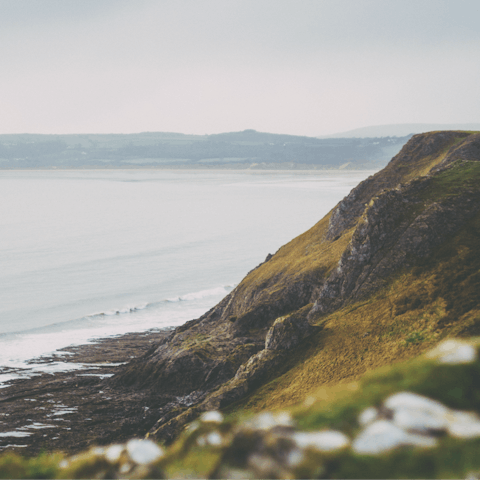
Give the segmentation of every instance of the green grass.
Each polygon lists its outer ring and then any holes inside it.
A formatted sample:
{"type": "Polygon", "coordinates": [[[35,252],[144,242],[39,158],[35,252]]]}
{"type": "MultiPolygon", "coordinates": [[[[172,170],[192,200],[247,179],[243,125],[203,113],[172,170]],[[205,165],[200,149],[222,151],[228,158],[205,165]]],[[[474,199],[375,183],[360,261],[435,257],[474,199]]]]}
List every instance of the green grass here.
{"type": "MultiPolygon", "coordinates": [[[[389,395],[402,391],[414,392],[439,401],[451,408],[466,411],[480,411],[480,359],[468,364],[441,364],[423,355],[414,359],[391,366],[386,366],[368,373],[356,382],[344,383],[318,389],[304,402],[290,409],[300,431],[316,431],[327,428],[341,430],[352,439],[361,431],[357,418],[364,408],[380,405],[389,395]]],[[[294,472],[296,478],[314,478],[319,475],[323,478],[464,478],[471,472],[480,470],[480,438],[463,440],[445,436],[438,438],[438,447],[427,449],[405,447],[380,455],[372,456],[355,454],[351,449],[330,453],[308,452],[302,466],[294,472]]],[[[199,448],[195,441],[203,432],[198,430],[192,434],[186,433],[172,446],[162,466],[169,475],[191,475],[194,471],[199,476],[206,476],[217,468],[219,462],[239,461],[242,455],[238,451],[238,442],[222,451],[214,448],[199,448]]],[[[230,432],[235,430],[237,424],[250,417],[249,411],[241,414],[237,413],[221,425],[212,427],[221,431],[228,438],[230,432]]],[[[479,351],[480,339],[469,340],[479,351]]],[[[253,445],[250,440],[245,447],[247,453],[253,445]]]]}
{"type": "Polygon", "coordinates": [[[13,453],[0,454],[0,478],[45,479],[52,478],[56,478],[59,471],[59,463],[64,456],[60,454],[41,454],[36,457],[29,458],[25,458],[13,453]]]}
{"type": "Polygon", "coordinates": [[[480,162],[476,161],[465,161],[457,160],[447,169],[437,174],[432,178],[432,182],[428,189],[424,191],[423,196],[424,200],[438,201],[447,197],[457,195],[468,189],[478,190],[480,178],[480,162]]]}
{"type": "Polygon", "coordinates": [[[465,227],[443,245],[437,248],[430,257],[421,259],[409,259],[416,267],[398,273],[390,279],[389,285],[366,301],[362,301],[320,318],[318,331],[310,336],[300,347],[290,353],[282,365],[270,373],[265,384],[246,398],[229,407],[228,412],[257,412],[263,409],[279,409],[294,405],[323,386],[327,387],[358,379],[370,370],[417,356],[445,337],[480,335],[480,312],[478,298],[480,287],[480,214],[469,221],[465,227]]]}

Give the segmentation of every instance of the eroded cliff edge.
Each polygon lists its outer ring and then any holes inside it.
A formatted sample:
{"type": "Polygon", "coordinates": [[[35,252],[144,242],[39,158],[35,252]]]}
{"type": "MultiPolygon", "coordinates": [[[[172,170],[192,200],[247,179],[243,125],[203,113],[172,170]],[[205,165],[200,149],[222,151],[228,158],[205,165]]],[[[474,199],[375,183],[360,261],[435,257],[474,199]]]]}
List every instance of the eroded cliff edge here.
{"type": "MultiPolygon", "coordinates": [[[[149,435],[168,443],[192,420],[205,410],[222,409],[246,397],[297,364],[302,354],[329,349],[328,339],[340,332],[335,312],[341,312],[353,331],[364,328],[363,335],[375,336],[375,326],[409,321],[409,312],[428,312],[433,333],[425,345],[433,343],[443,336],[477,332],[476,320],[468,314],[479,307],[473,299],[478,281],[477,255],[474,251],[479,237],[480,187],[480,134],[467,132],[433,132],[414,136],[382,171],[362,182],[324,218],[311,229],[290,242],[256,268],[219,304],[200,318],[179,327],[142,357],[132,362],[109,382],[117,387],[147,392],[156,398],[149,435]],[[390,305],[383,317],[373,319],[373,310],[363,312],[373,326],[363,327],[352,316],[350,321],[343,313],[385,293],[394,284],[399,289],[418,281],[416,296],[408,292],[387,301],[390,305]],[[435,282],[438,268],[450,268],[462,262],[466,265],[457,274],[463,290],[453,299],[452,292],[456,289],[441,281],[435,282]],[[398,281],[401,275],[414,275],[415,279],[398,281]],[[432,276],[419,281],[423,272],[430,272],[432,276]],[[436,313],[429,313],[433,305],[436,313]]],[[[335,381],[354,377],[365,371],[365,359],[358,357],[335,381]]],[[[381,357],[387,362],[414,355],[422,348],[420,341],[415,349],[381,357]]],[[[378,341],[370,348],[385,349],[389,343],[378,333],[378,341]]],[[[320,386],[329,376],[311,378],[312,385],[320,386]]]]}

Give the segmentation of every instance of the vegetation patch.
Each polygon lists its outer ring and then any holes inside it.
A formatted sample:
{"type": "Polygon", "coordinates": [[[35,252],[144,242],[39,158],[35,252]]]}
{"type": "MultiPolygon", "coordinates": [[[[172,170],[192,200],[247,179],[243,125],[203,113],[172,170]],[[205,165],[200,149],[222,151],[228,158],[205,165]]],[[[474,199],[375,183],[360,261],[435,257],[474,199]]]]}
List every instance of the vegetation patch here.
{"type": "Polygon", "coordinates": [[[336,312],[319,318],[316,323],[323,327],[310,337],[301,347],[291,354],[281,369],[273,372],[268,382],[247,398],[234,405],[227,411],[257,412],[266,408],[275,410],[296,404],[321,386],[329,386],[357,379],[372,369],[417,356],[446,336],[466,336],[480,333],[480,313],[478,309],[478,294],[480,287],[480,216],[477,215],[456,235],[448,242],[435,250],[430,257],[416,260],[416,267],[400,273],[390,280],[390,284],[368,300],[349,305],[336,312]]]}
{"type": "Polygon", "coordinates": [[[432,177],[432,181],[428,189],[424,190],[422,197],[425,200],[437,201],[448,197],[458,195],[470,189],[478,190],[480,177],[480,161],[472,161],[456,160],[446,169],[438,173],[432,177]]]}

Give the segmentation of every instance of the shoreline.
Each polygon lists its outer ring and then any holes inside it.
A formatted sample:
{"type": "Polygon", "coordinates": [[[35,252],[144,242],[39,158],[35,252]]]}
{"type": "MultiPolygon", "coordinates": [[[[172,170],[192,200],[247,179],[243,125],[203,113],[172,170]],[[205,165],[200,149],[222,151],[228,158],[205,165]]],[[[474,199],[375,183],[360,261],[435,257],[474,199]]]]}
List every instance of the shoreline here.
{"type": "Polygon", "coordinates": [[[155,329],[143,332],[129,333],[120,336],[104,338],[88,344],[65,347],[48,356],[33,360],[37,363],[49,363],[58,362],[82,364],[83,368],[52,373],[44,373],[28,378],[19,378],[8,381],[6,386],[0,389],[0,452],[15,451],[23,455],[35,455],[41,452],[61,451],[71,455],[92,445],[118,442],[130,438],[140,431],[147,431],[157,418],[153,410],[149,412],[154,400],[145,392],[134,392],[111,387],[107,380],[121,369],[123,365],[145,353],[162,338],[170,333],[171,329],[159,330],[155,329]],[[63,355],[64,350],[70,354],[63,355]]]}

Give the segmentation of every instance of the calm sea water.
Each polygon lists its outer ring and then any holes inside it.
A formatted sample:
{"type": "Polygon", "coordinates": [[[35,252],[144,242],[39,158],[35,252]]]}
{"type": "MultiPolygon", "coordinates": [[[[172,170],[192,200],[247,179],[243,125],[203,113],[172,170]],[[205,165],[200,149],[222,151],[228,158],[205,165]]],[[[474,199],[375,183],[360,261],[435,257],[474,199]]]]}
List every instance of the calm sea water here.
{"type": "Polygon", "coordinates": [[[334,171],[311,174],[286,172],[228,172],[116,170],[108,171],[0,171],[0,365],[3,369],[0,382],[10,379],[9,368],[25,368],[27,373],[65,368],[59,364],[41,365],[27,361],[69,345],[86,343],[97,338],[131,332],[179,325],[204,313],[218,302],[253,268],[282,245],[312,226],[357,184],[373,172],[361,171],[334,171]]]}

